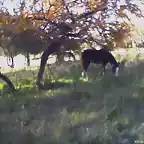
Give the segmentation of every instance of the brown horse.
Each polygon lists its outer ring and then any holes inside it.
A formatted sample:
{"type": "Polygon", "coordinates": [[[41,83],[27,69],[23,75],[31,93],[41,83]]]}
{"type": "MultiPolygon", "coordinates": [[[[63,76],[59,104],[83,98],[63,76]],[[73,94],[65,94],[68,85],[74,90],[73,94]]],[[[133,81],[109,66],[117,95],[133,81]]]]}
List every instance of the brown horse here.
{"type": "Polygon", "coordinates": [[[112,71],[115,76],[118,76],[119,68],[119,64],[111,53],[105,49],[95,50],[97,49],[86,49],[82,51],[81,56],[82,65],[83,69],[82,75],[83,77],[85,73],[87,76],[87,70],[90,64],[90,63],[101,64],[102,64],[102,67],[101,74],[104,74],[105,72],[105,68],[106,64],[110,63],[112,67],[112,71]]]}

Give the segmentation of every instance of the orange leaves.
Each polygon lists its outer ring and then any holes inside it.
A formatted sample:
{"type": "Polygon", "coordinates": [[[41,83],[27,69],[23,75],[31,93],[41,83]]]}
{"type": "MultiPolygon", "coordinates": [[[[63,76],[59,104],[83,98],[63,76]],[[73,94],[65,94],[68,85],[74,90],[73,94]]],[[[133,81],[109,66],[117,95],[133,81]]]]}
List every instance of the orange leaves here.
{"type": "Polygon", "coordinates": [[[106,26],[102,23],[101,22],[98,26],[102,29],[106,28],[104,27],[106,26]]]}
{"type": "Polygon", "coordinates": [[[105,24],[103,22],[99,22],[95,24],[102,29],[105,28],[105,24]]]}
{"type": "Polygon", "coordinates": [[[126,5],[120,5],[120,11],[124,11],[127,7],[126,5]]]}
{"type": "Polygon", "coordinates": [[[120,9],[119,7],[118,12],[119,17],[124,18],[130,19],[129,18],[128,16],[125,12],[125,11],[127,7],[126,5],[120,5],[120,9]]]}
{"type": "Polygon", "coordinates": [[[3,13],[0,13],[0,23],[5,24],[7,24],[10,19],[10,18],[9,14],[5,13],[1,12],[3,13]]]}
{"type": "Polygon", "coordinates": [[[17,25],[18,31],[22,31],[29,27],[29,23],[28,20],[27,20],[23,17],[19,17],[18,22],[17,20],[17,25]]]}
{"type": "Polygon", "coordinates": [[[15,33],[23,31],[24,29],[33,27],[33,25],[31,21],[32,20],[25,19],[23,15],[18,16],[14,16],[4,13],[0,13],[0,23],[1,29],[3,29],[12,33],[15,33]]]}
{"type": "Polygon", "coordinates": [[[48,10],[47,11],[46,16],[46,18],[51,19],[54,17],[56,16],[54,15],[57,15],[60,11],[62,7],[62,1],[60,0],[43,0],[43,5],[44,9],[48,10]]]}
{"type": "Polygon", "coordinates": [[[31,19],[33,20],[34,19],[43,20],[45,18],[46,14],[47,13],[41,12],[36,12],[30,13],[32,12],[27,12],[22,16],[26,19],[26,18],[31,19]]]}
{"type": "Polygon", "coordinates": [[[95,25],[101,28],[101,29],[105,28],[105,25],[101,20],[97,19],[95,25]]]}
{"type": "MultiPolygon", "coordinates": [[[[11,25],[15,27],[16,25],[17,32],[20,32],[26,29],[34,29],[39,26],[42,21],[48,19],[52,19],[56,17],[60,11],[62,6],[61,4],[61,0],[54,0],[52,1],[48,0],[48,2],[49,2],[49,6],[48,6],[46,11],[44,12],[34,12],[24,11],[20,11],[20,15],[14,16],[10,15],[6,13],[0,13],[0,24],[5,25],[11,25]],[[32,23],[32,20],[38,20],[38,22],[34,23],[32,23]]],[[[44,0],[46,1],[47,1],[47,0],[44,0]]]]}
{"type": "Polygon", "coordinates": [[[122,11],[121,11],[118,13],[119,17],[123,18],[127,18],[129,21],[129,18],[127,14],[122,11]]]}
{"type": "Polygon", "coordinates": [[[129,37],[130,39],[132,35],[133,25],[130,24],[125,22],[121,22],[123,23],[119,23],[119,24],[115,26],[116,29],[111,28],[110,32],[112,37],[113,37],[113,40],[118,44],[125,42],[129,40],[129,37]]]}
{"type": "Polygon", "coordinates": [[[34,20],[39,20],[52,19],[53,17],[54,11],[55,13],[55,8],[51,10],[46,12],[37,12],[29,13],[29,12],[24,15],[25,20],[26,18],[34,20]]]}
{"type": "Polygon", "coordinates": [[[119,27],[123,30],[124,30],[128,33],[134,30],[135,30],[135,26],[133,24],[125,23],[127,22],[123,22],[119,24],[119,27]]]}
{"type": "Polygon", "coordinates": [[[60,7],[61,3],[61,0],[42,0],[43,5],[44,9],[48,9],[53,6],[58,7],[60,7]]]}
{"type": "Polygon", "coordinates": [[[26,12],[24,15],[24,17],[27,18],[37,20],[52,19],[60,12],[62,4],[61,5],[61,0],[43,0],[43,6],[45,10],[45,12],[32,12],[34,13],[26,12]]]}
{"type": "Polygon", "coordinates": [[[88,8],[92,11],[94,11],[97,7],[102,1],[100,0],[88,0],[88,8]]]}
{"type": "Polygon", "coordinates": [[[16,20],[16,17],[14,16],[12,16],[6,13],[0,13],[0,29],[2,30],[1,33],[0,31],[1,35],[3,30],[3,36],[8,35],[10,34],[8,33],[15,33],[16,31],[16,29],[14,29],[18,27],[17,26],[15,28],[14,24],[16,20]]]}
{"type": "Polygon", "coordinates": [[[48,16],[45,16],[49,19],[51,19],[55,16],[53,15],[57,15],[59,11],[59,7],[57,6],[52,6],[49,11],[48,11],[46,15],[48,16]]]}

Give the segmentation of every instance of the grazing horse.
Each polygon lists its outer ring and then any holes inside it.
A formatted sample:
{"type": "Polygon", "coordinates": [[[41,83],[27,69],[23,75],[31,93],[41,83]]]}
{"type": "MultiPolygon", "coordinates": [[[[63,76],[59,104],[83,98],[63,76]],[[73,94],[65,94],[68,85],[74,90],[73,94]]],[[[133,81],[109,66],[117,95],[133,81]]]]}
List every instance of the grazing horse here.
{"type": "Polygon", "coordinates": [[[119,68],[119,64],[111,53],[105,49],[95,50],[97,49],[84,49],[81,54],[81,60],[83,69],[82,76],[83,78],[85,73],[88,79],[87,72],[87,70],[90,64],[90,63],[101,64],[102,64],[101,74],[104,74],[105,72],[105,68],[106,64],[110,63],[112,67],[112,71],[115,76],[118,76],[119,68]]]}

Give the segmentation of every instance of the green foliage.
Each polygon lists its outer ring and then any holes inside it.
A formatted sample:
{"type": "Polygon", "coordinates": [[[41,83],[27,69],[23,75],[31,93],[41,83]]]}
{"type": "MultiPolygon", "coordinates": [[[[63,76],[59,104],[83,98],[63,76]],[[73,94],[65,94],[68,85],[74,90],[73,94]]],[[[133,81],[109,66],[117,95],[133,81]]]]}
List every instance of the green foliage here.
{"type": "Polygon", "coordinates": [[[64,1],[55,1],[50,2],[46,0],[47,1],[42,1],[43,5],[39,6],[40,12],[37,8],[37,4],[41,1],[33,1],[32,5],[28,6],[24,1],[19,3],[19,9],[14,10],[15,15],[13,16],[7,11],[7,7],[1,10],[0,15],[1,24],[0,22],[0,32],[1,30],[0,39],[4,37],[12,39],[10,45],[13,45],[19,53],[28,52],[33,54],[37,54],[41,52],[50,44],[55,41],[61,36],[66,36],[66,40],[63,41],[64,51],[69,50],[80,50],[80,44],[86,43],[95,42],[99,45],[103,45],[105,42],[109,47],[114,48],[124,46],[125,43],[129,42],[132,37],[132,33],[135,29],[135,25],[131,24],[130,17],[127,12],[128,11],[138,17],[142,17],[141,11],[139,7],[131,1],[125,0],[125,4],[118,5],[118,0],[114,1],[108,1],[104,3],[100,0],[101,1],[88,0],[88,2],[84,1],[73,1],[68,3],[64,1]],[[82,7],[88,10],[88,12],[82,14],[71,12],[71,11],[75,6],[78,9],[82,7]],[[68,36],[72,31],[76,34],[78,30],[80,34],[74,35],[80,39],[77,40],[71,40],[68,36]],[[115,17],[113,21],[108,20],[111,16],[115,17]],[[91,36],[93,35],[90,31],[96,34],[96,36],[91,36]],[[67,20],[71,20],[72,22],[66,23],[67,20]],[[30,10],[25,12],[25,8],[30,10]],[[47,23],[44,21],[48,21],[47,23]]]}
{"type": "Polygon", "coordinates": [[[44,34],[40,34],[42,33],[37,30],[29,29],[26,30],[18,34],[13,38],[12,39],[11,44],[15,46],[17,51],[18,50],[19,50],[24,53],[25,52],[29,52],[31,54],[38,54],[43,51],[47,43],[48,42],[44,40],[44,34]]]}

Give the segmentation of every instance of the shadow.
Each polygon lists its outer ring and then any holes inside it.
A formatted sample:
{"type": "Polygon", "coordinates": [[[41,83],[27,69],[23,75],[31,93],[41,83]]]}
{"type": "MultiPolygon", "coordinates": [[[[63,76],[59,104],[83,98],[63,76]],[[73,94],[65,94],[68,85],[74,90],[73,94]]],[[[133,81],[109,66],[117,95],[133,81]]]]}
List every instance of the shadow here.
{"type": "MultiPolygon", "coordinates": [[[[107,106],[112,108],[116,103],[118,100],[120,96],[124,96],[124,104],[123,108],[125,112],[130,110],[132,106],[133,108],[132,112],[136,111],[133,109],[138,109],[137,103],[141,103],[141,98],[132,98],[136,91],[138,94],[143,93],[143,88],[137,85],[142,79],[143,78],[142,71],[139,71],[140,68],[144,68],[143,63],[139,63],[141,64],[137,65],[137,70],[132,68],[134,67],[129,68],[130,74],[127,70],[127,69],[123,71],[118,78],[113,77],[112,75],[108,75],[100,77],[100,76],[95,79],[92,78],[91,81],[87,82],[77,81],[75,85],[70,83],[58,82],[48,84],[50,85],[45,85],[46,91],[46,89],[50,89],[69,88],[69,91],[65,94],[60,95],[60,94],[51,97],[53,98],[43,98],[39,99],[39,101],[47,103],[47,109],[51,109],[52,113],[55,111],[60,110],[65,108],[70,113],[74,111],[78,111],[81,112],[85,110],[85,112],[89,113],[89,112],[102,109],[104,105],[104,101],[108,101],[106,103],[107,106]]],[[[64,74],[66,79],[67,78],[72,78],[78,77],[74,75],[76,72],[77,74],[78,69],[71,68],[69,75],[64,74]]],[[[23,89],[21,92],[24,94],[26,90],[23,89]]],[[[30,92],[34,90],[29,90],[29,94],[30,92]]],[[[142,117],[140,120],[143,121],[142,117]]]]}
{"type": "MultiPolygon", "coordinates": [[[[23,139],[26,139],[24,133],[28,133],[26,137],[32,137],[34,142],[24,142],[27,143],[35,143],[36,141],[40,143],[44,142],[62,143],[70,141],[76,141],[81,142],[80,140],[85,140],[84,138],[88,128],[91,135],[91,139],[96,143],[95,137],[99,134],[104,135],[105,123],[110,127],[108,128],[113,130],[113,133],[110,131],[109,134],[111,138],[110,143],[115,143],[121,138],[122,140],[126,139],[131,140],[130,143],[133,143],[134,141],[139,139],[139,136],[144,134],[143,131],[140,132],[133,126],[142,124],[144,120],[144,108],[143,104],[144,86],[144,74],[143,76],[144,65],[143,61],[136,64],[128,65],[121,70],[118,78],[113,77],[109,71],[103,76],[99,76],[97,72],[100,71],[93,66],[90,70],[90,79],[87,83],[79,80],[80,74],[81,73],[79,65],[75,65],[69,69],[69,70],[59,74],[59,78],[64,79],[60,81],[57,81],[50,86],[48,85],[49,90],[45,91],[39,91],[36,87],[26,88],[22,88],[16,93],[6,96],[0,98],[0,130],[5,129],[6,133],[0,132],[0,135],[3,135],[0,138],[1,142],[5,144],[6,142],[11,141],[15,143],[22,143],[23,139]],[[122,112],[121,117],[124,119],[125,123],[129,123],[127,119],[133,120],[133,124],[130,125],[126,132],[122,135],[116,136],[116,132],[114,128],[114,122],[109,122],[105,121],[108,115],[114,107],[118,104],[120,97],[123,97],[123,100],[121,104],[122,108],[122,112]],[[72,82],[65,82],[68,78],[72,82]],[[3,137],[7,136],[4,141],[3,137]],[[28,128],[30,131],[29,133],[28,128]]],[[[122,121],[117,118],[116,122],[122,121]]],[[[55,71],[59,73],[59,70],[55,71]]]]}
{"type": "Polygon", "coordinates": [[[38,87],[40,90],[52,90],[57,89],[63,87],[70,87],[71,85],[72,84],[61,82],[52,82],[52,83],[41,85],[43,84],[39,84],[38,87]]]}

